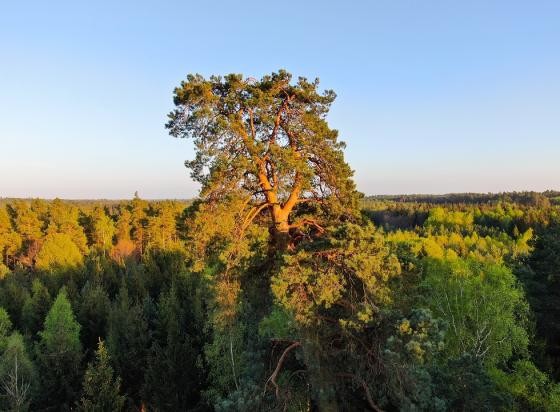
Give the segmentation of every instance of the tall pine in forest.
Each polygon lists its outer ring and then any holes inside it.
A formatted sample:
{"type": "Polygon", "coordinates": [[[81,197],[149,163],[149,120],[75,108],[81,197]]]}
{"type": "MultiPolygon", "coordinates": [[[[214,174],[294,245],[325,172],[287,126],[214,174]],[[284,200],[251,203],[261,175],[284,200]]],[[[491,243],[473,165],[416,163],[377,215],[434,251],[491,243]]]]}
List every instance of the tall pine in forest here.
{"type": "Polygon", "coordinates": [[[118,412],[123,410],[126,397],[120,394],[121,388],[121,379],[115,376],[114,371],[110,363],[110,358],[104,343],[100,339],[96,353],[95,360],[89,363],[84,376],[82,397],[79,406],[80,410],[86,412],[118,412]]]}
{"type": "Polygon", "coordinates": [[[81,371],[80,366],[82,355],[82,349],[79,336],[80,332],[80,326],[76,320],[64,288],[59,292],[57,297],[46,317],[43,330],[39,333],[40,339],[36,347],[41,389],[38,406],[47,410],[70,410],[77,398],[79,391],[79,385],[81,381],[81,371]]]}
{"type": "Polygon", "coordinates": [[[14,220],[17,231],[23,238],[27,242],[37,241],[41,238],[43,234],[42,230],[43,224],[39,219],[34,211],[30,208],[28,204],[23,201],[15,201],[10,207],[11,212],[14,217],[14,220]]]}
{"type": "Polygon", "coordinates": [[[131,226],[131,235],[136,247],[137,252],[141,255],[144,253],[144,249],[146,242],[146,234],[145,232],[148,220],[146,214],[146,210],[148,203],[140,198],[136,192],[134,197],[130,204],[131,220],[130,222],[131,226]]]}
{"type": "Polygon", "coordinates": [[[281,70],[258,80],[246,79],[241,75],[213,76],[207,79],[199,75],[190,75],[175,91],[174,101],[177,108],[169,114],[167,126],[172,136],[193,139],[197,151],[194,160],[185,163],[191,170],[191,177],[202,185],[200,196],[210,207],[219,203],[228,204],[228,213],[240,215],[237,230],[241,236],[253,221],[262,214],[266,215],[274,243],[281,252],[308,231],[321,231],[325,218],[345,216],[356,212],[356,191],[351,177],[353,173],[344,159],[343,152],[344,144],[338,140],[338,132],[328,126],[326,116],[336,96],[332,90],[318,92],[319,80],[309,81],[302,77],[293,83],[291,73],[281,70]],[[308,211],[296,214],[298,206],[308,205],[308,211]]]}
{"type": "MultiPolygon", "coordinates": [[[[348,330],[331,331],[323,313],[332,306],[345,307],[339,323],[335,309],[333,323],[352,328],[370,327],[379,301],[385,299],[385,281],[399,270],[398,264],[372,230],[366,231],[356,245],[336,239],[347,231],[354,235],[360,229],[351,225],[337,232],[336,226],[349,222],[359,222],[358,195],[352,178],[353,172],[345,161],[343,153],[344,143],[338,140],[338,132],[329,127],[326,117],[336,96],[331,89],[320,93],[318,80],[310,81],[302,77],[293,82],[290,73],[282,70],[257,80],[234,74],[207,78],[191,74],[175,91],[176,110],[169,114],[168,128],[172,136],[193,139],[196,152],[195,158],[187,162],[192,178],[201,184],[200,201],[193,209],[188,239],[192,244],[194,269],[212,272],[215,292],[214,342],[226,341],[226,346],[217,351],[230,353],[233,386],[239,393],[239,354],[248,347],[247,342],[234,346],[232,332],[240,331],[239,310],[243,302],[255,311],[251,324],[272,310],[270,279],[276,272],[274,297],[289,315],[296,314],[293,333],[283,339],[284,353],[271,361],[278,364],[266,382],[277,386],[276,378],[284,360],[292,350],[302,351],[312,403],[322,410],[328,411],[337,409],[331,357],[335,350],[325,350],[334,339],[344,340],[343,345],[351,346],[348,330]],[[267,257],[260,254],[264,229],[269,229],[267,257]],[[344,260],[349,256],[344,249],[356,249],[351,267],[346,267],[344,260]],[[298,316],[297,302],[305,306],[306,315],[298,316]],[[311,314],[313,327],[302,319],[311,314]],[[327,276],[316,276],[317,269],[327,272],[327,276]],[[367,241],[373,239],[375,243],[368,250],[367,241]],[[285,263],[288,269],[278,271],[285,263]]],[[[276,389],[276,399],[284,403],[276,389]]],[[[278,344],[272,335],[271,346],[278,344]]]]}

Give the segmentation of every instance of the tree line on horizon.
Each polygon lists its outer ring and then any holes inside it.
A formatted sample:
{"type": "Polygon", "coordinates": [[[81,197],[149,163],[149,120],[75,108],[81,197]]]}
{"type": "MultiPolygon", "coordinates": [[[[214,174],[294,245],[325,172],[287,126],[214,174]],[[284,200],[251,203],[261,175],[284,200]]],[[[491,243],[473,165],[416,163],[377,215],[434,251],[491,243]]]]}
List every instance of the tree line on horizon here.
{"type": "Polygon", "coordinates": [[[202,189],[194,202],[131,200],[105,203],[7,199],[0,207],[0,410],[159,411],[353,411],[357,410],[394,411],[560,410],[560,277],[560,209],[552,192],[492,196],[454,195],[447,198],[364,198],[356,189],[336,131],[325,120],[335,95],[332,91],[318,92],[319,83],[281,71],[256,80],[237,75],[205,77],[191,74],[174,92],[175,108],[166,124],[172,136],[194,140],[196,155],[187,165],[202,189]]]}

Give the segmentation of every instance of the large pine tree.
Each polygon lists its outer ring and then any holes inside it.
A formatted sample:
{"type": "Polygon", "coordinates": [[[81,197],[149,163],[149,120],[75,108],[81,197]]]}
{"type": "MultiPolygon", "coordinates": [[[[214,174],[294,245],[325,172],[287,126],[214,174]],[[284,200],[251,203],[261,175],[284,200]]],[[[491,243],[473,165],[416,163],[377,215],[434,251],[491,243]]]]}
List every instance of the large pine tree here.
{"type": "Polygon", "coordinates": [[[193,139],[196,150],[196,159],[185,163],[192,171],[191,176],[202,185],[200,196],[208,203],[222,202],[231,203],[230,212],[239,215],[238,230],[242,232],[261,212],[266,211],[270,222],[270,230],[277,248],[282,250],[290,246],[301,231],[311,228],[321,231],[325,215],[342,215],[355,212],[355,187],[351,177],[353,173],[345,161],[342,150],[345,144],[338,140],[338,132],[329,127],[326,116],[336,96],[332,90],[319,93],[319,80],[311,81],[301,77],[295,83],[288,72],[281,70],[256,81],[234,73],[224,77],[214,76],[207,79],[199,75],[190,75],[175,91],[174,103],[177,107],[169,116],[168,128],[173,136],[193,139]],[[306,214],[296,217],[295,209],[304,204],[311,205],[316,209],[312,216],[306,214]],[[234,204],[231,199],[240,199],[234,204]]]}
{"type": "MultiPolygon", "coordinates": [[[[249,324],[273,311],[273,302],[291,317],[292,333],[283,337],[284,352],[270,361],[277,365],[266,382],[265,389],[275,387],[277,401],[285,402],[276,379],[292,351],[302,354],[313,406],[325,411],[337,410],[335,353],[345,353],[357,343],[350,340],[350,329],[361,330],[370,327],[378,304],[386,298],[386,283],[390,276],[399,272],[398,263],[371,226],[362,229],[357,203],[359,197],[352,179],[352,171],[343,158],[344,144],[338,140],[338,132],[328,126],[326,117],[335,98],[334,91],[319,92],[319,80],[310,81],[302,77],[293,82],[290,74],[282,70],[257,80],[235,74],[207,78],[191,74],[175,91],[176,110],[170,114],[167,126],[172,136],[189,138],[194,141],[196,157],[185,164],[192,170],[191,176],[201,184],[200,202],[193,207],[188,237],[194,250],[192,257],[194,269],[214,273],[215,308],[214,321],[215,344],[219,353],[227,352],[232,374],[231,386],[241,391],[237,377],[242,372],[234,354],[247,349],[249,338],[235,349],[231,333],[241,330],[240,319],[244,316],[249,324]],[[254,310],[253,319],[239,312],[242,306],[254,310]],[[262,253],[262,240],[268,236],[268,253],[262,253]],[[339,347],[331,348],[335,340],[339,347]]],[[[279,341],[272,339],[270,344],[277,345],[279,341]]]]}

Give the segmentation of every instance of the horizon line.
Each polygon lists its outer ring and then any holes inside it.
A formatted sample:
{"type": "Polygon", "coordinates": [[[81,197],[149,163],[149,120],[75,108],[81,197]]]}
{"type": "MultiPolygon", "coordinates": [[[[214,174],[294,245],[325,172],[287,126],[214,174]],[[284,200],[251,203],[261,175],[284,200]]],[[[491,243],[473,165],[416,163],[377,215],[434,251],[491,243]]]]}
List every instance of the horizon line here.
{"type": "MultiPolygon", "coordinates": [[[[387,193],[371,194],[364,194],[364,198],[373,197],[393,197],[416,196],[414,197],[424,196],[441,197],[459,195],[499,195],[512,194],[535,193],[541,194],[550,193],[560,193],[560,189],[547,189],[543,191],[531,190],[520,190],[489,192],[474,192],[470,191],[466,192],[427,193],[420,193],[416,192],[391,194],[387,193]]],[[[55,196],[56,197],[47,197],[31,196],[27,197],[7,196],[0,196],[0,201],[19,200],[38,200],[53,201],[57,199],[65,201],[72,201],[76,202],[85,201],[110,201],[114,202],[123,201],[128,201],[134,199],[134,196],[127,198],[107,197],[93,198],[67,198],[55,196]]],[[[146,201],[192,201],[200,198],[197,196],[187,198],[167,197],[139,198],[146,201]]]]}

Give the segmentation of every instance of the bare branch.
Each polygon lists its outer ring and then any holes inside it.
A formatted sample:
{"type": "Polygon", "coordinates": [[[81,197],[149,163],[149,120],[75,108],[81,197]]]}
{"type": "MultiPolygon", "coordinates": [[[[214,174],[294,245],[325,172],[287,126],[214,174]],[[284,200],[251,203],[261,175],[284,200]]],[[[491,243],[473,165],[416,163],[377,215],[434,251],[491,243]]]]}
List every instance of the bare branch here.
{"type": "Polygon", "coordinates": [[[279,396],[279,387],[276,381],[277,376],[281,369],[287,355],[290,351],[300,346],[302,344],[299,342],[294,342],[284,350],[278,361],[277,365],[271,376],[268,379],[265,384],[263,395],[265,394],[268,386],[269,382],[273,384],[275,388],[275,392],[277,399],[279,396]]]}

